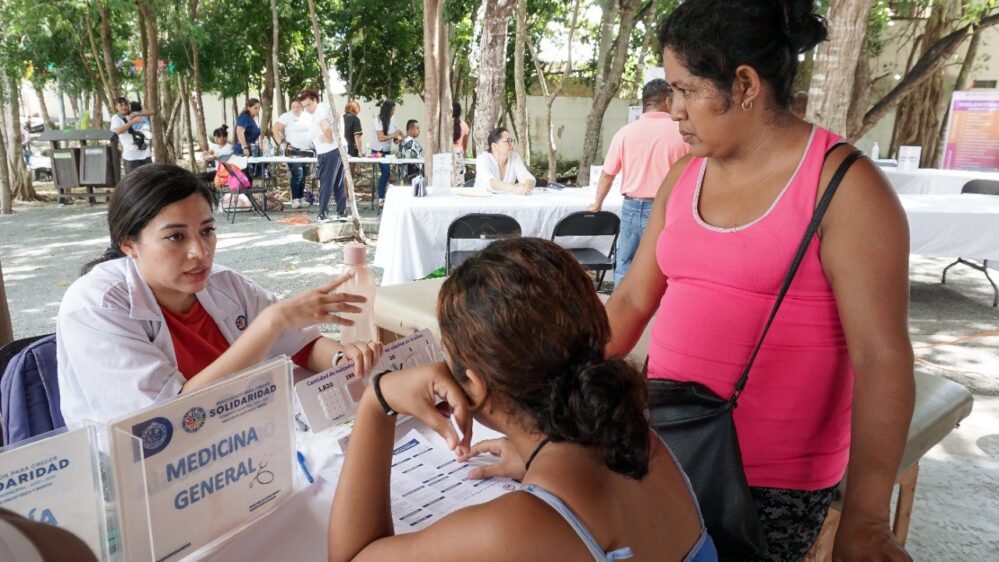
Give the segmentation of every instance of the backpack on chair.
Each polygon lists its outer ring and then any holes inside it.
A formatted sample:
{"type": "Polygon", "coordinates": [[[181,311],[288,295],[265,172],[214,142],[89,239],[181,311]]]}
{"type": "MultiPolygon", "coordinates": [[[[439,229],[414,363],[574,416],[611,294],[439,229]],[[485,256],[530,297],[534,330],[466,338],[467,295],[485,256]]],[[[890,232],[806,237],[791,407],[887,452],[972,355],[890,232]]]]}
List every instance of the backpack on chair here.
{"type": "Polygon", "coordinates": [[[217,187],[228,188],[230,192],[235,192],[250,189],[252,185],[252,181],[238,166],[224,162],[220,162],[221,166],[218,169],[214,180],[217,187]]]}
{"type": "Polygon", "coordinates": [[[6,444],[11,444],[66,426],[61,412],[56,357],[56,334],[50,334],[34,341],[13,356],[0,378],[0,419],[6,444]]]}

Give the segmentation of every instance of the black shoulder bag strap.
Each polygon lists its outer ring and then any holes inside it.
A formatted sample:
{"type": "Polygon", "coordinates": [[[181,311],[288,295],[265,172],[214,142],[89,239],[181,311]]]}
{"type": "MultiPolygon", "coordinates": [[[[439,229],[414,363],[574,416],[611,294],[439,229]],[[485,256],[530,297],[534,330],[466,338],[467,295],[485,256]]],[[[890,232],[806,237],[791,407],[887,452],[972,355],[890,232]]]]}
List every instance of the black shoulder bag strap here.
{"type": "MultiPolygon", "coordinates": [[[[814,212],[813,215],[790,266],[764,328],[749,360],[739,380],[736,384],[734,392],[729,402],[734,407],[739,396],[747,383],[749,374],[765,338],[805,254],[813,236],[816,232],[833,197],[847,171],[862,154],[859,150],[853,150],[838,167],[814,212]]],[[[840,144],[829,149],[828,154],[840,144]]]]}

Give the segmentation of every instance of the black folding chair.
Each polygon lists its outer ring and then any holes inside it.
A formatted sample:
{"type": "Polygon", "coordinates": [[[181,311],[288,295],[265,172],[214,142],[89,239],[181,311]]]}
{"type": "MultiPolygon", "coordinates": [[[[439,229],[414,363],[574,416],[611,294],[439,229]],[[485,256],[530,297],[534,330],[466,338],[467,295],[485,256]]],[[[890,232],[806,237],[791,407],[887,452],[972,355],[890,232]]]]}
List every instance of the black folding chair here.
{"type": "Polygon", "coordinates": [[[613,236],[609,252],[606,254],[592,247],[567,249],[585,269],[598,272],[597,287],[601,290],[606,272],[614,269],[615,263],[616,246],[620,228],[620,218],[613,213],[606,211],[593,212],[581,211],[569,215],[562,219],[555,227],[551,240],[557,242],[556,238],[574,236],[613,236]]]}
{"type": "MultiPolygon", "coordinates": [[[[228,203],[224,209],[226,219],[231,223],[235,222],[236,214],[239,210],[238,205],[240,199],[238,195],[246,195],[250,205],[250,209],[260,216],[270,221],[270,217],[266,214],[266,197],[268,180],[262,180],[255,183],[249,175],[246,176],[251,180],[250,188],[232,191],[222,187],[222,193],[230,193],[228,203]],[[261,203],[259,203],[253,195],[261,195],[261,203]]],[[[231,165],[225,162],[220,162],[221,165],[226,167],[227,172],[232,174],[232,169],[231,165]]]]}
{"type": "Polygon", "coordinates": [[[521,237],[521,227],[515,219],[507,215],[495,214],[474,213],[465,215],[454,220],[448,227],[446,246],[446,271],[449,275],[453,269],[478,252],[478,250],[473,251],[461,250],[451,251],[451,240],[492,240],[521,237]]]}
{"type": "MultiPolygon", "coordinates": [[[[957,260],[950,264],[943,270],[942,277],[942,284],[946,284],[946,277],[947,271],[955,265],[962,264],[983,273],[992,286],[994,291],[994,298],[993,307],[999,307],[999,287],[989,274],[989,260],[985,259],[981,264],[971,260],[959,257],[957,260]]],[[[961,194],[981,194],[999,196],[999,181],[977,179],[968,182],[962,187],[961,194]]]]}

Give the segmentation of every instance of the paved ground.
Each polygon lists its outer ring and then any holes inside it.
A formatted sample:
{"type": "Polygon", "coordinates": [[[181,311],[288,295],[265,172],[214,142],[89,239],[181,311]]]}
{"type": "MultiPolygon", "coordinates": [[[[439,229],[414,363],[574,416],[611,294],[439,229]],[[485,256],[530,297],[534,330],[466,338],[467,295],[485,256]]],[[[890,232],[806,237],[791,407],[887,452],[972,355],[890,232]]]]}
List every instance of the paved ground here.
{"type": "MultiPolygon", "coordinates": [[[[946,286],[939,283],[939,273],[950,260],[913,257],[910,275],[912,281],[910,329],[920,369],[964,383],[976,396],[975,410],[969,419],[923,459],[910,536],[910,551],[916,560],[953,561],[997,559],[999,551],[999,310],[991,307],[992,291],[982,274],[962,267],[952,269],[946,286]]],[[[105,206],[35,204],[17,206],[15,215],[0,216],[0,256],[16,338],[54,331],[56,311],[64,291],[77,277],[82,264],[100,254],[108,244],[105,206]]],[[[234,225],[220,224],[217,262],[242,272],[278,295],[286,296],[321,283],[338,272],[343,252],[337,244],[322,245],[304,240],[300,234],[307,227],[278,222],[300,212],[273,213],[273,222],[241,214],[234,225]]],[[[365,201],[361,212],[371,221],[377,220],[365,201]]]]}

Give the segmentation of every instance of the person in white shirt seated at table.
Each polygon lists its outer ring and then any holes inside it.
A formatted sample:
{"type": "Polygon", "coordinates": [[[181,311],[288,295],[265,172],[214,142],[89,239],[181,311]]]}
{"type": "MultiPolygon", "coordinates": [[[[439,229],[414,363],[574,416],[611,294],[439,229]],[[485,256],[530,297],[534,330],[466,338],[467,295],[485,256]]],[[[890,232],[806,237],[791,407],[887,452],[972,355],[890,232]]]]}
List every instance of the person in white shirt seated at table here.
{"type": "Polygon", "coordinates": [[[296,364],[316,372],[325,370],[341,358],[355,361],[361,371],[367,372],[381,354],[381,344],[374,342],[338,342],[320,335],[317,323],[350,325],[339,313],[358,312],[363,296],[335,292],[348,275],[281,301],[243,275],[212,263],[216,246],[213,190],[192,173],[172,164],[148,164],[127,175],[114,191],[107,208],[111,247],[100,258],[84,266],[83,275],[66,290],[57,315],[57,365],[62,413],[68,426],[86,420],[104,422],[212,384],[236,372],[282,354],[292,357],[296,364]]]}
{"type": "MultiPolygon", "coordinates": [[[[684,560],[703,562],[718,560],[714,544],[704,527],[697,504],[681,469],[645,419],[646,384],[639,370],[622,359],[605,359],[603,350],[611,335],[608,318],[588,276],[572,255],[551,241],[533,238],[497,241],[458,267],[442,286],[436,308],[447,362],[374,375],[361,400],[331,510],[328,534],[329,560],[480,560],[684,560]],[[499,463],[469,469],[469,478],[508,477],[523,483],[517,490],[482,504],[457,510],[416,533],[394,534],[390,484],[396,414],[412,415],[442,436],[461,462],[485,452],[499,457],[499,463]],[[471,447],[473,419],[507,436],[471,447]],[[460,439],[449,414],[461,429],[460,439]]],[[[466,467],[454,462],[445,469],[454,474],[466,467]]]]}
{"type": "Polygon", "coordinates": [[[487,137],[488,150],[479,154],[476,160],[476,172],[475,187],[525,195],[529,195],[536,184],[536,179],[530,172],[515,149],[515,140],[506,128],[499,127],[492,130],[487,137]]]}

